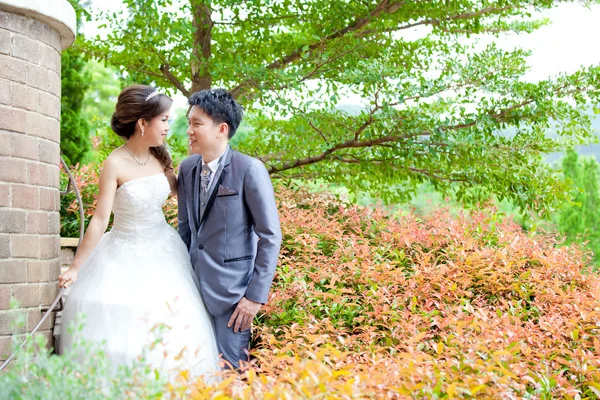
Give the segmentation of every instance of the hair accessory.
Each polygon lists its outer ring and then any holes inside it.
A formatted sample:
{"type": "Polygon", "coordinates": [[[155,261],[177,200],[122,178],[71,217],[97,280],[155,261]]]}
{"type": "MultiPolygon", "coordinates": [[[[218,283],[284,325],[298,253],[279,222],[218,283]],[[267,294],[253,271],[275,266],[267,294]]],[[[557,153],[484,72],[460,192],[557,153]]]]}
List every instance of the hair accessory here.
{"type": "Polygon", "coordinates": [[[154,90],[154,91],[147,96],[146,95],[145,101],[147,101],[152,98],[159,94],[158,90],[154,90]]]}

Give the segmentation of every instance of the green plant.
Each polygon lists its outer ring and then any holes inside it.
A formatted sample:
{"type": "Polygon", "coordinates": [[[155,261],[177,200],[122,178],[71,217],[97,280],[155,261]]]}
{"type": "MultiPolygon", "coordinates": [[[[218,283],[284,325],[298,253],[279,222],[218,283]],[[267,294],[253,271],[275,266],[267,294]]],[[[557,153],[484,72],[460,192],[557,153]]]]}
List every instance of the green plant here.
{"type": "MultiPolygon", "coordinates": [[[[43,334],[32,336],[28,334],[22,338],[13,336],[13,347],[15,357],[7,369],[0,374],[0,399],[33,399],[56,400],[81,399],[127,399],[134,398],[157,399],[162,398],[166,381],[164,377],[146,364],[143,357],[125,366],[121,366],[117,369],[112,366],[101,345],[77,338],[69,352],[60,356],[54,355],[43,334]],[[27,343],[22,347],[18,346],[23,338],[27,343]]],[[[68,328],[73,332],[80,332],[83,326],[81,321],[68,328]]],[[[24,312],[19,322],[24,323],[24,312]]]]}
{"type": "MultiPolygon", "coordinates": [[[[514,1],[490,4],[469,0],[405,3],[398,1],[295,0],[267,3],[261,0],[238,1],[170,0],[128,0],[123,11],[92,12],[92,18],[110,33],[87,38],[76,47],[87,55],[111,65],[138,82],[150,80],[170,93],[177,91],[187,96],[194,91],[220,86],[230,90],[247,111],[247,121],[253,130],[239,145],[240,149],[263,160],[272,175],[343,184],[354,194],[368,194],[389,204],[409,200],[422,182],[430,182],[444,197],[449,196],[466,205],[476,205],[494,195],[500,200],[509,199],[524,212],[528,207],[547,216],[568,196],[569,189],[559,175],[544,162],[543,155],[593,140],[587,105],[598,103],[600,67],[596,65],[533,83],[525,80],[529,52],[519,49],[506,50],[488,39],[506,34],[527,34],[549,23],[536,13],[571,1],[514,1]],[[546,134],[554,125],[556,135],[546,134]],[[354,101],[350,108],[340,102],[354,101]]],[[[594,4],[587,0],[582,5],[594,4]]]]}

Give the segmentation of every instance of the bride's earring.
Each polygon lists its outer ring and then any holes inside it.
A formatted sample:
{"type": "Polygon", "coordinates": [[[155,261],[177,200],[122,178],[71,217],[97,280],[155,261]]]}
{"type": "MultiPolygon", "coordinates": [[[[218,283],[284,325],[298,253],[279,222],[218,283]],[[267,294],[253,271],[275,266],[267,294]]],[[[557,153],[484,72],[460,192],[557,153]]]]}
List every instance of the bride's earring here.
{"type": "Polygon", "coordinates": [[[139,119],[137,123],[141,131],[141,135],[143,138],[144,134],[144,131],[145,129],[142,119],[139,119]]]}

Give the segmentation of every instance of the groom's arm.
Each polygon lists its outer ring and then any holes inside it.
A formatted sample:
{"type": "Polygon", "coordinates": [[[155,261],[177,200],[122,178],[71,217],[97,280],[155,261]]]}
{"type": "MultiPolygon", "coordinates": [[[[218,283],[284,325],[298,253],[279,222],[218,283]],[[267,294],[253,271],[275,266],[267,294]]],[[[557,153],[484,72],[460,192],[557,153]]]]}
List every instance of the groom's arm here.
{"type": "Polygon", "coordinates": [[[191,243],[191,235],[189,223],[188,219],[187,206],[187,197],[185,192],[184,173],[184,167],[182,162],[180,168],[177,185],[178,214],[178,232],[184,242],[189,250],[191,243]]]}
{"type": "Polygon", "coordinates": [[[245,294],[246,298],[258,303],[266,303],[278,261],[282,237],[280,223],[272,184],[268,173],[262,162],[253,159],[246,172],[244,178],[244,189],[245,201],[255,223],[254,230],[259,238],[257,251],[252,279],[245,294]]]}

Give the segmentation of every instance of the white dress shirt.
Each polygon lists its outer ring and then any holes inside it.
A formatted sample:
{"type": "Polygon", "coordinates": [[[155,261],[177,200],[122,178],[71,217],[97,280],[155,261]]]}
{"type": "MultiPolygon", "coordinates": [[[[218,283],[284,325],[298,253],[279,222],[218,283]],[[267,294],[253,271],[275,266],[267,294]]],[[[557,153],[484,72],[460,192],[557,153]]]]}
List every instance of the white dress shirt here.
{"type": "MultiPolygon", "coordinates": [[[[227,147],[224,152],[212,161],[208,163],[208,167],[210,168],[211,172],[211,177],[210,177],[208,186],[209,190],[212,186],[212,184],[219,166],[220,164],[220,160],[227,150],[227,147]]],[[[202,164],[202,165],[206,165],[207,163],[203,162],[205,161],[203,159],[202,164]]]]}

